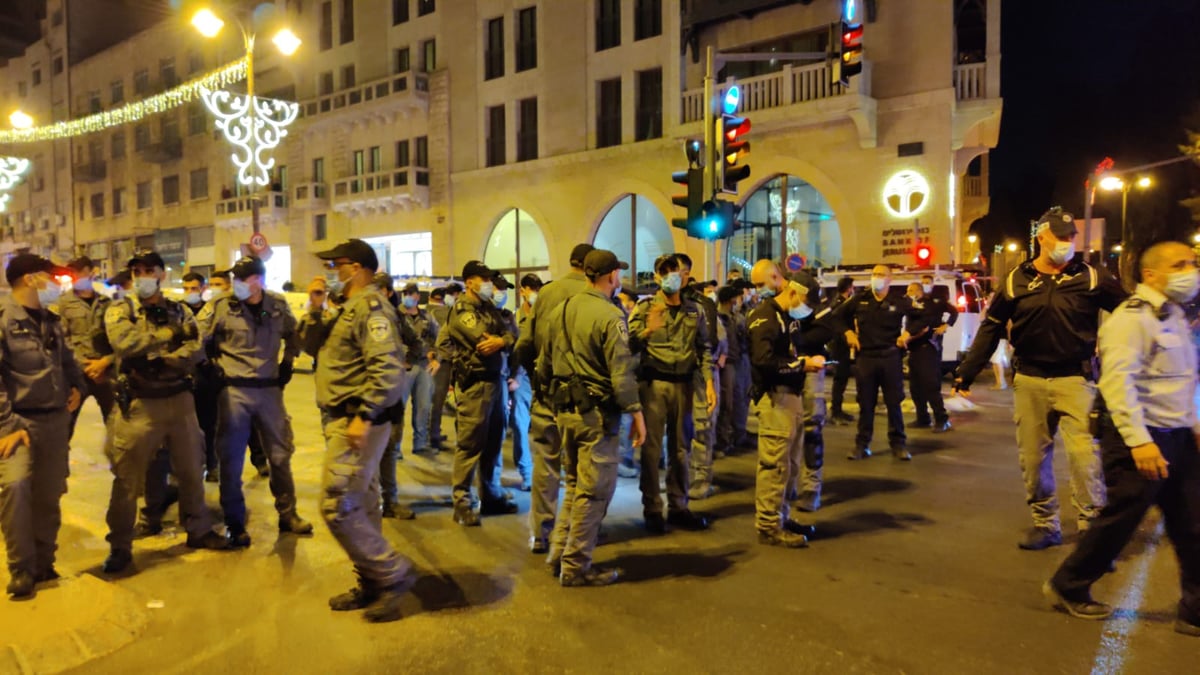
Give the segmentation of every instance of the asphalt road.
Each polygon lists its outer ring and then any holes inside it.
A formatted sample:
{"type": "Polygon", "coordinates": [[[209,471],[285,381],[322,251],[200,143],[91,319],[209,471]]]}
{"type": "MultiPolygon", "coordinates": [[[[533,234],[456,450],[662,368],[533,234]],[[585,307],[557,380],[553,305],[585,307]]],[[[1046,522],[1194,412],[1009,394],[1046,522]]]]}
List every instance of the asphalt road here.
{"type": "MultiPolygon", "coordinates": [[[[721,493],[695,507],[718,518],[710,531],[652,537],[642,532],[637,481],[622,479],[606,523],[610,543],[597,549],[597,562],[618,564],[628,572],[626,582],[604,589],[562,589],[526,547],[527,494],[518,493],[521,515],[486,518],[482,528],[463,529],[452,523],[448,501],[449,453],[401,463],[401,489],[418,511],[418,520],[385,522],[388,539],[415,561],[422,575],[398,623],[370,626],[354,613],[331,613],[325,600],[353,585],[350,566],[322,523],[310,539],[278,535],[266,481],[246,475],[254,546],[238,553],[189,552],[175,530],[135,544],[136,575],[109,581],[98,570],[107,550],[103,517],[111,478],[100,448],[104,431],[93,403],[86,407],[73,453],[59,568],[68,577],[91,584],[45,588],[29,603],[0,602],[0,626],[21,622],[52,633],[56,601],[68,611],[86,611],[89,594],[109,589],[137,607],[140,618],[127,620],[125,645],[78,667],[83,673],[184,673],[222,669],[242,673],[495,673],[592,672],[989,673],[1190,673],[1200,642],[1171,631],[1178,590],[1176,560],[1154,522],[1146,525],[1111,575],[1096,586],[1097,597],[1119,604],[1121,611],[1106,623],[1083,622],[1048,610],[1039,588],[1070,546],[1030,554],[1014,545],[1028,523],[1012,440],[1011,395],[978,387],[978,411],[957,414],[952,434],[910,433],[914,462],[900,463],[885,455],[855,464],[843,459],[853,434],[847,427],[829,429],[826,506],[813,518],[820,535],[806,551],[759,546],[753,531],[753,452],[717,461],[721,493]]],[[[286,393],[299,445],[294,461],[302,515],[316,522],[321,443],[310,376],[299,375],[286,393]]],[[[208,485],[209,504],[216,508],[216,485],[208,485]]],[[[1070,504],[1065,478],[1060,479],[1064,504],[1070,504]]],[[[9,631],[13,654],[22,645],[9,631]]]]}

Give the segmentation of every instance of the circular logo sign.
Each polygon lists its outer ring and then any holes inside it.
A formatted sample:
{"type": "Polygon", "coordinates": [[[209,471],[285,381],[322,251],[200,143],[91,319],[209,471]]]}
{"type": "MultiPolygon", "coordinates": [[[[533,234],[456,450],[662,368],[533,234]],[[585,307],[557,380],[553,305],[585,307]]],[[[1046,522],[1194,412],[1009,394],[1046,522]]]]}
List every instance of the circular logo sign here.
{"type": "Polygon", "coordinates": [[[258,253],[265,251],[268,247],[268,242],[265,236],[261,233],[256,233],[249,239],[249,245],[252,250],[258,253]]]}
{"type": "Polygon", "coordinates": [[[929,198],[930,187],[926,179],[919,173],[907,170],[896,173],[886,182],[883,192],[884,204],[890,214],[898,218],[907,218],[915,216],[922,210],[929,198]]]}

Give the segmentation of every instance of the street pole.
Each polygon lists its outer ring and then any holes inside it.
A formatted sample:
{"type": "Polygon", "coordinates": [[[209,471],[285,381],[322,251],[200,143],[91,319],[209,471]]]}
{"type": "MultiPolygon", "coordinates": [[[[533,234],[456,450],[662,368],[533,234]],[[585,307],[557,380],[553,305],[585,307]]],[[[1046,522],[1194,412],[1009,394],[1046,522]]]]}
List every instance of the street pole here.
{"type": "MultiPolygon", "coordinates": [[[[705,163],[703,169],[702,192],[706,200],[715,199],[716,191],[716,172],[721,150],[716,146],[718,142],[715,125],[714,74],[714,49],[710,45],[706,50],[706,69],[704,81],[704,129],[705,163]]],[[[707,241],[705,248],[705,272],[708,278],[715,278],[715,242],[707,241]]]]}
{"type": "MultiPolygon", "coordinates": [[[[253,56],[255,36],[247,31],[245,27],[241,26],[246,55],[247,69],[247,97],[249,104],[253,110],[254,102],[254,63],[253,56]]],[[[251,186],[251,193],[250,198],[252,210],[252,234],[260,234],[260,203],[257,182],[251,186]]]]}
{"type": "MultiPolygon", "coordinates": [[[[1084,259],[1090,262],[1091,254],[1091,223],[1093,207],[1093,202],[1095,194],[1095,188],[1093,180],[1090,176],[1085,182],[1085,198],[1084,221],[1085,224],[1083,254],[1084,252],[1084,259]]],[[[1103,251],[1101,254],[1101,260],[1103,260],[1103,251]]],[[[1103,241],[1100,246],[1103,248],[1103,241]]]]}

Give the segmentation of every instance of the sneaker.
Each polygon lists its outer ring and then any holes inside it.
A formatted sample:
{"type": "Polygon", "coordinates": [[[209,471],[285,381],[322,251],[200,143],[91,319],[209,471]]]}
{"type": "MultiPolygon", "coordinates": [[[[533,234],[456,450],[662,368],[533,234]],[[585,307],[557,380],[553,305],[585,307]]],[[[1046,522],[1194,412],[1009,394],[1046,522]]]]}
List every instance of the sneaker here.
{"type": "Polygon", "coordinates": [[[132,560],[131,550],[123,549],[112,549],[102,566],[102,571],[107,574],[117,574],[125,570],[131,564],[132,560]]]}
{"type": "Polygon", "coordinates": [[[1088,595],[1078,601],[1068,599],[1055,588],[1052,581],[1046,581],[1042,587],[1043,594],[1053,607],[1077,618],[1092,620],[1105,620],[1113,614],[1113,608],[1103,603],[1096,602],[1088,595]]]}
{"type": "Polygon", "coordinates": [[[454,521],[458,524],[467,527],[476,527],[481,525],[481,521],[478,513],[469,507],[455,507],[453,517],[454,521]]]}
{"type": "Polygon", "coordinates": [[[1044,528],[1032,528],[1027,534],[1024,539],[1017,543],[1020,549],[1033,551],[1041,550],[1062,544],[1061,531],[1044,528]]]}
{"type": "Polygon", "coordinates": [[[531,553],[537,555],[543,555],[547,553],[549,549],[549,543],[546,538],[538,537],[531,537],[529,545],[531,553]]]}
{"type": "Polygon", "coordinates": [[[789,548],[806,548],[808,545],[808,539],[803,535],[790,532],[783,530],[776,532],[758,532],[758,538],[759,544],[789,548]]]}
{"type": "Polygon", "coordinates": [[[197,536],[189,535],[186,542],[187,547],[195,549],[226,550],[230,547],[230,543],[228,539],[222,535],[210,530],[201,535],[197,536]]]}
{"type": "Polygon", "coordinates": [[[18,570],[11,573],[11,577],[7,587],[7,593],[12,596],[12,599],[26,598],[33,595],[35,587],[35,580],[33,575],[26,571],[22,570],[18,570]]]}
{"type": "Polygon", "coordinates": [[[848,460],[855,461],[866,460],[872,456],[872,451],[866,447],[861,448],[857,448],[846,456],[848,460]]]}
{"type": "Polygon", "coordinates": [[[640,469],[636,466],[630,466],[623,463],[618,465],[618,476],[622,478],[638,478],[640,474],[640,469]]]}
{"type": "Polygon", "coordinates": [[[229,548],[237,549],[248,548],[252,542],[250,535],[243,528],[229,528],[227,539],[229,548]]]}
{"type": "Polygon", "coordinates": [[[788,519],[783,523],[782,527],[784,531],[804,536],[807,540],[815,537],[816,531],[815,526],[801,523],[794,520],[788,519]]]}
{"type": "Polygon", "coordinates": [[[1200,624],[1188,622],[1182,618],[1178,618],[1174,625],[1175,632],[1194,637],[1200,637],[1200,624]]]}
{"type": "Polygon", "coordinates": [[[531,479],[527,478],[523,478],[521,483],[517,489],[522,492],[528,493],[532,491],[532,484],[531,479]]]}
{"type": "Polygon", "coordinates": [[[309,535],[313,533],[313,525],[299,516],[294,510],[279,516],[278,528],[281,533],[291,533],[299,535],[309,535]]]}
{"type": "Polygon", "coordinates": [[[821,505],[821,498],[819,493],[810,491],[803,491],[793,503],[793,507],[800,511],[811,513],[818,511],[821,505]]]}
{"type": "Polygon", "coordinates": [[[903,446],[896,446],[891,449],[894,458],[903,461],[912,461],[912,454],[903,446]]]}
{"type": "Polygon", "coordinates": [[[832,421],[836,424],[848,425],[856,422],[856,418],[852,415],[840,411],[834,413],[831,417],[832,421]]]}
{"type": "Polygon", "coordinates": [[[623,574],[622,570],[615,568],[593,568],[574,574],[560,574],[560,585],[564,587],[597,587],[610,585],[617,582],[623,574]]]}
{"type": "Polygon", "coordinates": [[[480,511],[480,515],[507,515],[517,513],[519,509],[518,505],[509,499],[502,499],[500,500],[483,502],[480,511]]]}
{"type": "Polygon", "coordinates": [[[707,517],[697,514],[689,510],[672,512],[668,515],[667,522],[671,525],[687,530],[696,531],[700,531],[708,529],[710,524],[707,517]]]}
{"type": "Polygon", "coordinates": [[[392,502],[385,502],[382,508],[382,517],[384,518],[408,520],[412,520],[416,517],[415,513],[411,508],[392,502]]]}
{"type": "Polygon", "coordinates": [[[335,596],[329,599],[329,605],[332,611],[351,611],[366,608],[378,599],[380,591],[377,586],[360,578],[358,585],[348,591],[335,596]]]}
{"type": "Polygon", "coordinates": [[[366,609],[364,613],[364,620],[373,623],[383,623],[399,620],[402,616],[400,605],[401,601],[407,595],[409,584],[405,582],[390,585],[379,590],[375,599],[366,609]]]}
{"type": "Polygon", "coordinates": [[[151,521],[140,518],[135,527],[135,538],[144,538],[154,536],[160,534],[164,529],[161,521],[151,521]]]}
{"type": "Polygon", "coordinates": [[[930,420],[919,420],[915,420],[907,425],[910,428],[929,428],[933,426],[933,422],[930,420]]]}
{"type": "Polygon", "coordinates": [[[212,483],[219,483],[219,473],[216,469],[212,469],[207,471],[205,475],[205,482],[212,483]]]}
{"type": "Polygon", "coordinates": [[[953,428],[951,422],[948,420],[935,424],[933,428],[933,433],[937,434],[940,433],[944,433],[952,430],[953,428]]]}

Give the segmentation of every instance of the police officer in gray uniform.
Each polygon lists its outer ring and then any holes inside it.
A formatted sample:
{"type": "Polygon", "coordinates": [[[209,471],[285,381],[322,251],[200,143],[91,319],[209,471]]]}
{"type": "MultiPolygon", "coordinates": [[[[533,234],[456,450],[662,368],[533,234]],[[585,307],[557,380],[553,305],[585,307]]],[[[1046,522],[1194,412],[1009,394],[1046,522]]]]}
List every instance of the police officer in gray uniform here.
{"type": "MultiPolygon", "coordinates": [[[[450,387],[452,383],[453,373],[449,363],[443,363],[433,375],[432,398],[430,410],[430,444],[432,448],[443,451],[451,449],[443,433],[442,419],[450,387]]],[[[457,297],[462,291],[462,287],[456,282],[432,292],[426,309],[437,323],[440,331],[447,323],[451,307],[455,304],[457,297]]]]}
{"type": "Polygon", "coordinates": [[[6,545],[10,580],[6,590],[14,599],[32,596],[36,584],[60,577],[54,567],[57,535],[61,522],[60,498],[66,491],[71,413],[77,410],[87,389],[86,379],[69,349],[60,320],[48,309],[58,298],[60,288],[53,276],[63,272],[46,259],[26,252],[13,257],[6,270],[6,278],[13,291],[0,301],[0,524],[6,545]]]}
{"type": "Polygon", "coordinates": [[[204,345],[212,353],[218,383],[222,385],[217,402],[216,446],[220,455],[220,488],[222,508],[232,547],[248,547],[252,541],[246,529],[247,512],[242,487],[242,476],[247,445],[253,427],[259,430],[270,467],[269,484],[279,516],[278,531],[299,534],[312,534],[312,525],[297,514],[295,488],[291,467],[291,458],[295,451],[291,422],[283,401],[283,389],[292,378],[294,360],[300,351],[297,323],[284,296],[264,290],[265,264],[256,257],[243,257],[232,268],[232,294],[218,298],[203,309],[198,318],[204,345]]]}
{"type": "MultiPolygon", "coordinates": [[[[74,279],[72,289],[62,294],[57,303],[58,313],[62,318],[68,342],[76,361],[89,379],[88,396],[94,397],[100,409],[102,418],[106,421],[115,403],[112,384],[114,356],[104,332],[103,317],[111,300],[94,290],[93,273],[96,265],[89,257],[79,257],[66,265],[74,279]]],[[[79,413],[77,408],[72,414],[70,424],[70,434],[72,438],[79,413]]]]}
{"type": "Polygon", "coordinates": [[[318,255],[330,268],[329,291],[346,297],[336,314],[324,324],[316,374],[316,401],[321,410],[326,449],[322,479],[321,511],[325,522],[354,565],[359,581],[356,587],[328,601],[334,611],[365,609],[364,619],[374,623],[400,619],[400,601],[412,583],[412,561],[397,553],[382,534],[377,471],[392,428],[388,411],[398,400],[404,375],[395,312],[371,281],[378,267],[377,255],[368,243],[352,238],[318,255]]]}
{"type": "Polygon", "coordinates": [[[205,459],[202,434],[198,424],[192,391],[192,374],[202,355],[198,329],[194,317],[184,305],[164,298],[161,289],[166,270],[161,256],[150,250],[139,250],[127,265],[133,278],[134,294],[109,306],[104,318],[107,335],[117,357],[117,393],[119,413],[110,415],[106,445],[114,477],[107,517],[111,550],[102,571],[112,574],[125,570],[131,562],[137,499],[146,481],[147,467],[155,452],[165,444],[179,485],[180,515],[188,533],[187,545],[192,548],[227,549],[228,539],[212,530],[212,519],[204,500],[203,476],[205,459]]]}
{"type": "Polygon", "coordinates": [[[550,557],[551,564],[560,563],[560,584],[565,587],[607,585],[619,580],[620,570],[592,568],[592,555],[602,522],[616,486],[619,455],[618,431],[622,412],[632,415],[632,442],[637,447],[644,440],[645,428],[623,312],[612,303],[613,296],[620,290],[620,273],[629,267],[607,250],[593,250],[585,257],[584,270],[591,284],[587,290],[561,303],[546,319],[561,329],[550,353],[543,353],[538,358],[539,381],[549,381],[557,425],[561,432],[566,485],[561,516],[555,527],[550,557]]]}
{"type": "Polygon", "coordinates": [[[453,463],[452,478],[455,522],[465,526],[479,526],[479,514],[492,515],[517,513],[517,506],[507,498],[501,487],[499,461],[504,434],[506,393],[507,354],[517,340],[493,303],[495,291],[494,272],[479,261],[472,260],[462,270],[467,290],[451,310],[444,330],[440,331],[436,347],[440,361],[453,364],[457,405],[456,424],[457,446],[453,463]],[[472,484],[478,470],[481,506],[478,514],[473,507],[472,484]]]}
{"type": "Polygon", "coordinates": [[[699,282],[693,283],[691,274],[692,260],[685,254],[676,252],[674,257],[679,261],[681,278],[683,286],[682,296],[693,303],[702,313],[711,361],[710,378],[717,403],[709,405],[705,374],[696,369],[693,374],[693,411],[689,436],[691,440],[689,499],[702,500],[711,496],[715,490],[712,480],[713,474],[714,448],[716,444],[716,418],[720,404],[720,376],[718,362],[724,362],[727,356],[727,340],[722,324],[719,320],[717,304],[705,294],[707,286],[699,282]]]}
{"type": "Polygon", "coordinates": [[[1077,547],[1042,589],[1053,605],[1076,617],[1101,620],[1113,614],[1112,607],[1092,600],[1089,587],[1111,570],[1111,565],[1135,533],[1149,508],[1158,506],[1177,555],[1182,591],[1174,629],[1179,633],[1200,638],[1200,425],[1196,404],[1197,352],[1181,305],[1194,300],[1200,285],[1193,248],[1174,241],[1152,245],[1141,257],[1142,283],[1100,328],[1098,340],[1102,369],[1099,384],[1104,410],[1097,419],[1108,501],[1102,511],[1082,536],[1077,547]]]}
{"type": "MultiPolygon", "coordinates": [[[[435,318],[427,311],[419,307],[420,291],[416,283],[409,283],[399,293],[400,305],[398,309],[401,317],[411,330],[418,342],[416,348],[410,350],[407,384],[408,390],[402,400],[402,404],[411,403],[412,452],[417,455],[431,452],[429,429],[434,377],[442,365],[437,359],[435,344],[440,327],[435,318]]],[[[403,438],[403,429],[396,436],[398,442],[403,438]]]]}

